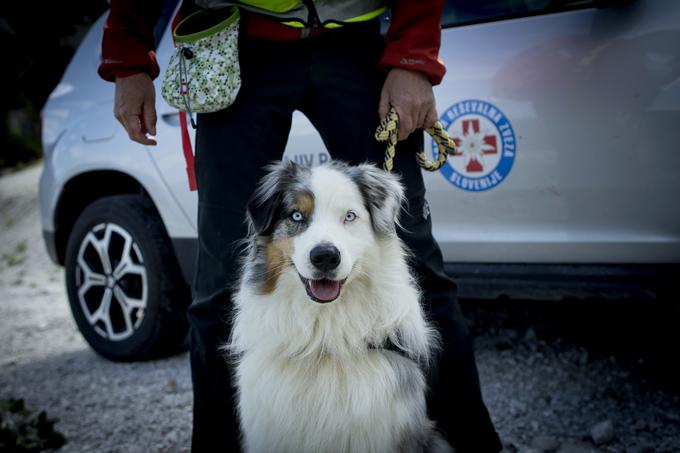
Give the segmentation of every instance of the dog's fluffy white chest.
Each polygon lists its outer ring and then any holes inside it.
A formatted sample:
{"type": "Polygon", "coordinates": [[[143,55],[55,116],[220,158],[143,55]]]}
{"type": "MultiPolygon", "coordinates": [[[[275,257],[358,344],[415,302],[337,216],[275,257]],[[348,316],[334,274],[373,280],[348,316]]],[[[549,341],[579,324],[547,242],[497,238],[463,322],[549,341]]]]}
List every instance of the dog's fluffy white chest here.
{"type": "Polygon", "coordinates": [[[277,360],[266,354],[246,353],[237,369],[240,392],[240,409],[247,451],[259,453],[270,452],[386,452],[399,451],[399,445],[410,440],[404,438],[404,428],[414,421],[414,411],[422,410],[424,404],[422,390],[424,384],[422,374],[415,363],[393,352],[372,349],[350,361],[341,361],[330,358],[294,360],[277,360]]]}

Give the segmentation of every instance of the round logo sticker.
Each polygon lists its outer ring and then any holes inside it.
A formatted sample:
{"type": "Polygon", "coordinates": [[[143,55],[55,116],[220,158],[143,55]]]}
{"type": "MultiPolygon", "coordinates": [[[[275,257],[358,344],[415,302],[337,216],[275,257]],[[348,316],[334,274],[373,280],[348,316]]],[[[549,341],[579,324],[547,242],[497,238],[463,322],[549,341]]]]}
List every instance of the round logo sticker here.
{"type": "MultiPolygon", "coordinates": [[[[479,100],[464,100],[453,105],[441,115],[440,121],[458,147],[459,154],[449,156],[447,161],[440,170],[448,182],[461,189],[469,191],[483,191],[493,188],[506,179],[513,165],[516,151],[516,139],[512,126],[504,114],[493,104],[479,100]]],[[[432,152],[436,159],[438,153],[437,144],[432,142],[432,152]]]]}

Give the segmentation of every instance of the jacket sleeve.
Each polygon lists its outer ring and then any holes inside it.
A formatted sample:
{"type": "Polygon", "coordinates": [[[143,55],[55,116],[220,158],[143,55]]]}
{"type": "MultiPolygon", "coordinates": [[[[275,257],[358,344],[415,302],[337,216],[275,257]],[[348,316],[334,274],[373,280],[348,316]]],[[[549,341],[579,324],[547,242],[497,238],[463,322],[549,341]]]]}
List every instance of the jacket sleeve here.
{"type": "Polygon", "coordinates": [[[391,23],[387,35],[385,48],[380,62],[381,66],[389,68],[399,68],[418,71],[427,75],[433,85],[439,84],[444,76],[446,69],[438,55],[441,41],[441,17],[444,4],[444,0],[396,0],[392,9],[391,23]]]}
{"type": "Polygon", "coordinates": [[[154,53],[155,46],[154,27],[159,18],[163,0],[111,0],[109,14],[104,26],[102,45],[102,58],[98,70],[98,74],[107,81],[114,81],[116,77],[124,77],[144,71],[154,79],[159,75],[159,67],[154,53]]]}

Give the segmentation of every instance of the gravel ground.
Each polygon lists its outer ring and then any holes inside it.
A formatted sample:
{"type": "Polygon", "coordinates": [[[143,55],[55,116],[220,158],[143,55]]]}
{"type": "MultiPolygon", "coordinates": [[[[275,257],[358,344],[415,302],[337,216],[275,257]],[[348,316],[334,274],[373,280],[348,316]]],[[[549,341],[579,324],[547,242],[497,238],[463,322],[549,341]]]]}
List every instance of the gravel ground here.
{"type": "MultiPolygon", "coordinates": [[[[674,370],[678,363],[677,307],[670,303],[649,305],[630,301],[613,306],[591,302],[540,303],[509,301],[481,302],[468,301],[463,305],[476,333],[477,358],[484,396],[508,452],[558,451],[563,452],[680,452],[680,373],[674,370]]],[[[63,270],[50,262],[42,243],[36,196],[40,165],[20,172],[0,177],[0,398],[24,398],[28,407],[47,411],[49,416],[59,418],[56,428],[68,439],[61,451],[144,452],[188,451],[190,443],[191,415],[191,385],[187,354],[146,363],[115,364],[98,357],[84,342],[71,317],[64,289],[63,270]]]]}

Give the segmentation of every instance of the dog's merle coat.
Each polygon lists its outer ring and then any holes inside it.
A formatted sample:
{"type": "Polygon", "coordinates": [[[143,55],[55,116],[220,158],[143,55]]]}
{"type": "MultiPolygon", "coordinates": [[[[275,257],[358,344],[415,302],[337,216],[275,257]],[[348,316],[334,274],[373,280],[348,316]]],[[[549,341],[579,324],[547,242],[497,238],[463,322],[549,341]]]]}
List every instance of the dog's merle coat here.
{"type": "Polygon", "coordinates": [[[397,235],[397,219],[405,196],[397,178],[371,165],[351,166],[336,162],[310,169],[285,161],[272,165],[248,205],[249,245],[235,302],[236,306],[233,331],[228,349],[236,361],[236,379],[239,392],[238,405],[246,452],[404,452],[451,451],[426,415],[424,374],[437,338],[424,319],[419,302],[420,294],[409,272],[403,246],[397,235]],[[314,260],[320,251],[332,250],[332,265],[314,260]]]}

